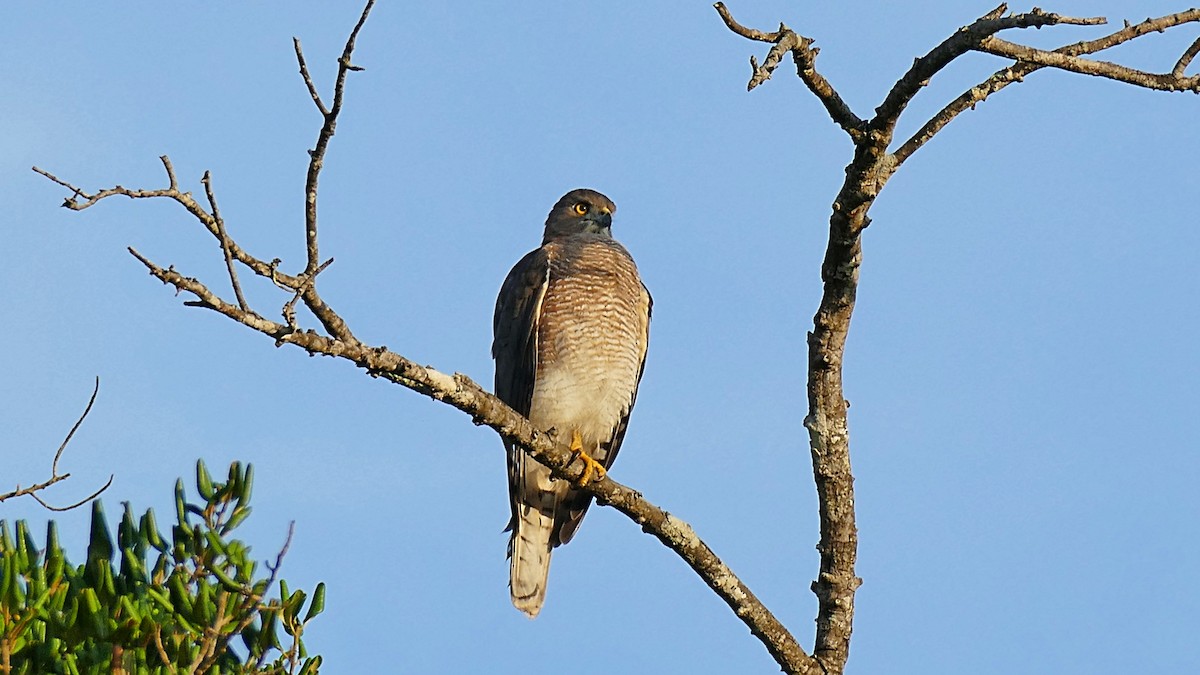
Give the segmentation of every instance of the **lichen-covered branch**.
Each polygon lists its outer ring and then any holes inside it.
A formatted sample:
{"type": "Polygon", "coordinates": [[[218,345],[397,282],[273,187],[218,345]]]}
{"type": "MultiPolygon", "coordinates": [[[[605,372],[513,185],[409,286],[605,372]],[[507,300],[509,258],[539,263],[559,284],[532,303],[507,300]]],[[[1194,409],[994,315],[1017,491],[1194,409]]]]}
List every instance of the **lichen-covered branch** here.
{"type": "Polygon", "coordinates": [[[1104,24],[1106,19],[1069,17],[1037,10],[1010,16],[1004,4],[957,31],[915,62],[887,93],[870,120],[864,122],[850,112],[831,84],[816,71],[814,42],[781,24],[779,30],[768,33],[740,25],[720,2],[717,11],[731,31],[743,37],[772,45],[762,67],[754,59],[750,89],[767,80],[786,52],[792,55],[800,79],[825,106],[830,118],[850,136],[855,146],[853,159],[846,168],[846,178],[833,204],[827,250],[822,266],[823,294],[808,341],[808,413],[804,422],[810,433],[810,448],[820,508],[820,571],[812,587],[819,600],[814,657],[826,674],[843,673],[848,658],[856,588],[862,583],[855,575],[857,536],[842,369],[845,345],[855,302],[862,254],[861,234],[871,222],[868,213],[878,194],[900,165],[963,111],[1040,68],[1050,67],[1107,78],[1151,89],[1200,91],[1200,76],[1188,77],[1183,73],[1200,50],[1200,39],[1192,43],[1167,74],[1147,73],[1112,63],[1079,58],[1144,35],[1200,20],[1200,10],[1191,10],[1129,25],[1100,39],[1072,44],[1050,51],[1021,46],[994,36],[1004,30],[1061,25],[1090,26],[1104,24]],[[1013,63],[951,101],[893,153],[889,151],[897,123],[913,98],[945,67],[969,51],[981,51],[1015,59],[1013,63]]]}

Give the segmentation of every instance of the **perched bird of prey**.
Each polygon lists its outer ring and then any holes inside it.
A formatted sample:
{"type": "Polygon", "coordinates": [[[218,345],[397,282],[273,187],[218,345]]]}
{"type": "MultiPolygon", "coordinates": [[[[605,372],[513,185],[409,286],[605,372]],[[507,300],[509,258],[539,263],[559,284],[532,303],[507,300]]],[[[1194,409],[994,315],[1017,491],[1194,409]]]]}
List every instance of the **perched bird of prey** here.
{"type": "MultiPolygon", "coordinates": [[[[503,283],[496,303],[492,352],[496,363],[495,394],[541,429],[553,429],[562,438],[568,438],[577,460],[584,462],[584,482],[604,476],[621,447],[644,367],[652,301],[627,250],[610,236],[614,203],[604,195],[586,188],[568,192],[554,205],[547,218],[541,247],[525,255],[512,269],[503,283]]],[[[513,605],[533,619],[544,603],[551,550],[571,540],[593,498],[564,481],[552,478],[549,469],[506,440],[511,510],[509,553],[511,598],[513,605]]]]}

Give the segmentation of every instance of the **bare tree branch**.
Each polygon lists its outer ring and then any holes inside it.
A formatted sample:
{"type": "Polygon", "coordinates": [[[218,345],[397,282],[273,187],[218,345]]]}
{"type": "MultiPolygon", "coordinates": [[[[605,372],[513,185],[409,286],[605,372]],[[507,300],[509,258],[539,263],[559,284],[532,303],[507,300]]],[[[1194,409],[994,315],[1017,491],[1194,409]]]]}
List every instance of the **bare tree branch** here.
{"type": "Polygon", "coordinates": [[[201,179],[211,211],[212,217],[217,229],[231,283],[240,308],[245,311],[250,311],[248,304],[244,296],[239,283],[230,247],[230,240],[226,233],[223,219],[220,215],[212,185],[211,174],[207,170],[201,179]]]}
{"type": "Polygon", "coordinates": [[[1041,27],[1062,24],[1085,25],[1097,25],[1105,22],[1104,18],[1081,18],[1067,17],[1037,9],[1025,14],[1002,16],[1008,7],[1004,4],[967,26],[960,29],[924,56],[916,59],[910,69],[893,87],[876,111],[876,116],[872,121],[872,127],[884,133],[889,140],[897,122],[905,107],[928,82],[934,76],[954,60],[971,50],[978,49],[981,42],[1000,31],[1017,28],[1041,27]]]}
{"type": "Polygon", "coordinates": [[[781,23],[778,32],[766,33],[743,26],[734,19],[724,3],[718,2],[714,6],[725,23],[733,32],[752,40],[775,43],[760,67],[755,57],[751,56],[752,75],[747,87],[748,92],[769,79],[785,53],[790,52],[796,65],[798,75],[823,104],[833,120],[847,132],[853,140],[858,140],[865,131],[865,123],[848,106],[829,82],[815,68],[815,59],[820,50],[812,46],[815,41],[798,35],[781,23]]]}
{"type": "MultiPolygon", "coordinates": [[[[1016,82],[1020,82],[1029,74],[1046,67],[1059,67],[1047,61],[1062,57],[1078,67],[1065,69],[1079,72],[1092,67],[1077,63],[1085,60],[1070,58],[1099,52],[1151,33],[1161,32],[1169,28],[1200,20],[1200,10],[1195,9],[1123,26],[1120,30],[1097,39],[1070,44],[1051,51],[1039,50],[1038,61],[1023,59],[995,73],[986,80],[968,90],[952,101],[925,123],[919,131],[901,145],[894,153],[897,167],[960,113],[987,99],[992,94],[1016,82]]],[[[1110,69],[1115,76],[1110,78],[1150,88],[1168,90],[1193,90],[1200,84],[1196,77],[1186,79],[1183,73],[1200,48],[1200,39],[1197,39],[1179,59],[1170,73],[1171,82],[1167,77],[1141,73],[1155,81],[1146,86],[1136,80],[1140,71],[1105,62],[1088,61],[1087,64],[1101,64],[1093,70],[1110,69]]],[[[1110,77],[1105,72],[1089,72],[1095,76],[1110,77]]]]}
{"type": "MultiPolygon", "coordinates": [[[[307,258],[304,272],[300,276],[304,281],[295,289],[304,299],[307,306],[330,334],[347,343],[358,343],[342,319],[327,306],[317,293],[314,278],[325,265],[320,264],[317,230],[318,218],[317,207],[319,176],[323,166],[328,145],[335,132],[337,119],[342,107],[346,77],[349,72],[363,69],[351,64],[351,57],[357,37],[365,23],[374,4],[374,0],[368,0],[360,17],[349,37],[339,60],[332,106],[326,108],[319,95],[308,71],[299,40],[294,38],[294,46],[301,73],[312,99],[324,119],[314,149],[309,151],[310,159],[306,177],[305,229],[307,258]]],[[[284,316],[288,317],[294,302],[284,306],[284,316]]],[[[293,323],[295,319],[289,318],[289,323],[293,323]]]]}
{"type": "Polygon", "coordinates": [[[227,246],[233,258],[260,276],[271,280],[275,284],[293,290],[303,286],[303,278],[286,274],[278,270],[278,262],[271,263],[265,262],[247,253],[233,239],[222,236],[223,228],[218,226],[216,219],[195,200],[190,192],[181,192],[170,158],[164,155],[159,158],[167,175],[169,185],[166,189],[150,190],[130,190],[119,185],[91,194],[73,185],[36,166],[31,169],[54,182],[72,191],[72,195],[64,200],[62,206],[74,211],[81,211],[93,206],[102,200],[114,196],[125,196],[132,199],[147,198],[167,198],[183,206],[187,212],[201,222],[223,248],[227,246]]]}
{"type": "Polygon", "coordinates": [[[316,277],[330,265],[333,263],[334,259],[330,258],[316,268],[311,275],[306,278],[305,282],[292,298],[283,305],[282,314],[288,326],[294,329],[298,328],[298,324],[295,315],[295,305],[304,295],[309,286],[315,283],[316,277]]]}
{"type": "MultiPolygon", "coordinates": [[[[1190,91],[1200,94],[1200,76],[1184,77],[1174,71],[1163,74],[1150,73],[1108,62],[1085,59],[1055,51],[1047,51],[1012,43],[992,36],[981,41],[977,50],[1027,63],[1115,80],[1150,89],[1169,91],[1190,91]]],[[[1183,63],[1185,57],[1190,61],[1186,53],[1179,61],[1183,63]]]]}
{"type": "Polygon", "coordinates": [[[1024,77],[1041,67],[1032,64],[1020,63],[998,71],[981,83],[968,90],[952,101],[923,125],[921,129],[899,147],[893,154],[897,167],[905,161],[916,151],[948,124],[960,113],[968,109],[974,109],[975,105],[985,100],[992,94],[1013,83],[1023,81],[1024,77]]]}
{"type": "MultiPolygon", "coordinates": [[[[317,204],[319,176],[330,140],[335,132],[337,119],[343,103],[345,82],[348,72],[363,70],[350,62],[358,34],[364,25],[374,4],[374,0],[368,0],[358,22],[353,29],[345,45],[343,53],[339,60],[332,105],[328,110],[324,107],[307,70],[299,41],[294,41],[295,48],[301,71],[307,87],[324,119],[315,147],[310,153],[310,160],[306,180],[306,209],[305,216],[306,226],[307,264],[304,275],[313,275],[319,265],[317,229],[317,204]]],[[[330,332],[344,339],[335,329],[330,332]]]]}
{"type": "Polygon", "coordinates": [[[314,103],[324,118],[315,149],[311,151],[307,178],[305,222],[307,263],[304,271],[294,277],[278,272],[278,259],[267,262],[244,251],[229,235],[218,213],[209,180],[205,180],[211,212],[200,206],[188,192],[181,192],[169,159],[161,157],[170,186],[159,190],[131,190],[118,186],[91,194],[35,166],[35,171],[71,191],[63,206],[82,211],[113,195],[140,199],[166,198],[180,204],[219,240],[227,260],[233,259],[294,295],[283,307],[284,323],[273,321],[250,309],[240,295],[235,304],[226,301],[200,281],[177,272],[173,267],[164,268],[132,248],[128,251],[159,280],[195,298],[184,304],[209,309],[275,339],[276,345],[293,344],[308,352],[347,359],[373,376],[378,376],[450,405],[470,415],[475,424],[489,426],[501,436],[520,445],[561,478],[594,495],[599,503],[613,506],[674,551],[718,594],[782,664],[809,664],[809,669],[793,669],[789,672],[816,672],[817,664],[807,657],[792,635],[685,522],[645,500],[640,493],[607,477],[582,484],[583,470],[566,444],[551,433],[538,428],[463,374],[448,375],[413,362],[383,346],[367,346],[355,338],[339,315],[321,299],[316,290],[316,277],[333,259],[318,263],[316,203],[319,173],[343,103],[346,73],[362,69],[350,63],[355,41],[374,2],[369,0],[342,53],[332,103],[327,110],[311,78],[298,41],[295,46],[302,77],[314,103]],[[293,310],[298,300],[322,323],[325,333],[299,327],[293,310]]]}
{"type": "Polygon", "coordinates": [[[324,104],[308,70],[299,38],[293,37],[293,44],[299,67],[299,70],[303,80],[314,103],[323,117],[328,115],[329,111],[324,104]]]}
{"type": "Polygon", "coordinates": [[[30,496],[46,509],[59,512],[73,509],[89,502],[103,492],[112,484],[113,476],[111,475],[106,483],[89,496],[75,503],[61,507],[52,506],[42,499],[38,493],[53,485],[70,478],[70,473],[60,474],[58,466],[60,458],[76,432],[91,411],[98,394],[99,384],[99,376],[95,382],[94,390],[84,411],[74,424],[57,450],[52,461],[51,475],[49,479],[23,488],[19,485],[9,492],[0,493],[0,503],[14,497],[30,496]]]}
{"type": "MultiPolygon", "coordinates": [[[[761,68],[754,59],[750,89],[768,79],[785,51],[792,54],[801,81],[823,102],[830,117],[850,135],[855,144],[854,158],[846,168],[846,178],[834,202],[827,251],[822,267],[823,294],[808,340],[808,429],[820,514],[820,572],[812,587],[819,600],[814,659],[825,674],[843,673],[849,654],[855,591],[861,582],[855,575],[857,541],[847,419],[842,376],[845,343],[856,298],[861,254],[861,234],[871,221],[867,214],[878,194],[899,165],[963,111],[1038,69],[1050,67],[1107,78],[1157,90],[1200,90],[1200,76],[1188,78],[1182,75],[1200,49],[1200,39],[1193,43],[1165,76],[1148,73],[1110,63],[1079,58],[1157,31],[1200,20],[1200,10],[1190,10],[1125,26],[1108,36],[1047,51],[999,40],[994,34],[1011,29],[1063,25],[1091,26],[1105,23],[1105,19],[1067,17],[1036,9],[1024,14],[1006,15],[1007,5],[1002,5],[957,31],[915,62],[890,90],[867,123],[853,116],[829,83],[816,72],[814,42],[781,25],[779,31],[768,33],[739,25],[720,2],[716,9],[731,31],[748,39],[773,44],[761,68]],[[1016,60],[950,102],[893,153],[888,152],[898,120],[910,102],[933,77],[953,61],[969,51],[984,51],[1016,60]]],[[[781,663],[786,672],[801,672],[809,663],[781,663]]]]}

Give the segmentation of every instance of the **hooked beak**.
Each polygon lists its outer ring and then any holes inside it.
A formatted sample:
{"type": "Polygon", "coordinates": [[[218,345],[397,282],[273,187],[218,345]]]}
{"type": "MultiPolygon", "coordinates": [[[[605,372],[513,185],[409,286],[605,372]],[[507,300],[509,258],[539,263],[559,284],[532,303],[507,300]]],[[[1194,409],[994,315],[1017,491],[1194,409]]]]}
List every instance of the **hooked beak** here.
{"type": "Polygon", "coordinates": [[[597,210],[585,216],[583,220],[586,224],[586,231],[598,233],[610,233],[612,218],[611,212],[604,210],[597,210]]]}

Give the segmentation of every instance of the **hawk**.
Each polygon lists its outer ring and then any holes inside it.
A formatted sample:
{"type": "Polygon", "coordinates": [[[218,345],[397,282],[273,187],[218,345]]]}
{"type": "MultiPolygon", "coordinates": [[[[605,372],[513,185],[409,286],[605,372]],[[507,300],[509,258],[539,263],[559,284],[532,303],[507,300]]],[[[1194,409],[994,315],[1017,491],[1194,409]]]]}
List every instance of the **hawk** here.
{"type": "MultiPolygon", "coordinates": [[[[568,192],[553,206],[546,221],[541,247],[525,255],[506,276],[496,303],[492,352],[496,363],[495,386],[497,396],[536,425],[568,438],[576,459],[584,463],[583,483],[605,475],[621,447],[644,367],[652,301],[627,250],[610,235],[615,204],[603,194],[586,188],[568,192]]],[[[506,440],[511,513],[509,546],[511,599],[515,607],[534,619],[543,605],[552,549],[571,541],[593,497],[552,476],[549,469],[506,440]]]]}

